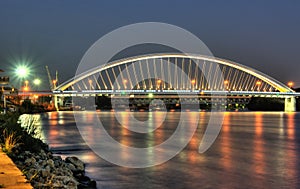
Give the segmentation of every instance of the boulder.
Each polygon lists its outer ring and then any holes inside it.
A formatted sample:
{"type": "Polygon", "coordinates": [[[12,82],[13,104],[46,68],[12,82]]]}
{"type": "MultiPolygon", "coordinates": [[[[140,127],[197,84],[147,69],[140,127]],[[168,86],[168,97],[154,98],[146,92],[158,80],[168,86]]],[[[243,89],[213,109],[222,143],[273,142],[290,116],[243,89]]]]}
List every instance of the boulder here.
{"type": "Polygon", "coordinates": [[[76,169],[77,170],[73,172],[84,172],[84,167],[85,169],[84,163],[76,157],[67,157],[65,160],[66,163],[70,163],[74,165],[76,169]]]}

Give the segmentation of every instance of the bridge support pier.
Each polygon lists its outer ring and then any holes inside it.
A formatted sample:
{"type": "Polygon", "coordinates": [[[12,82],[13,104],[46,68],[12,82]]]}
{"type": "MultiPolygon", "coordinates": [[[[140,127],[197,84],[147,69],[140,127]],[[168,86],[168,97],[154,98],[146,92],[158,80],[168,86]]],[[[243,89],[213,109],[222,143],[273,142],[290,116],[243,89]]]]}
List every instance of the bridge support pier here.
{"type": "Polygon", "coordinates": [[[285,97],[285,112],[292,112],[296,111],[296,98],[294,97],[285,97]]]}
{"type": "Polygon", "coordinates": [[[57,112],[59,110],[58,103],[58,97],[59,96],[55,95],[53,97],[54,106],[57,112]]]}

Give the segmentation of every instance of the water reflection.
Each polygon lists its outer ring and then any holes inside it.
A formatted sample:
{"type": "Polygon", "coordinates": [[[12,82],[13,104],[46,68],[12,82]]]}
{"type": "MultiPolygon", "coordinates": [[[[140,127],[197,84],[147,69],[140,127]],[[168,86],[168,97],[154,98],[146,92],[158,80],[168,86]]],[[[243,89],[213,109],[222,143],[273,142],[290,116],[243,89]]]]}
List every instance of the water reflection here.
{"type": "Polygon", "coordinates": [[[299,177],[295,176],[300,173],[298,173],[298,169],[294,169],[296,168],[299,160],[299,157],[297,157],[297,144],[295,140],[295,130],[296,132],[295,125],[295,117],[296,113],[290,112],[291,113],[287,113],[287,135],[290,142],[287,144],[288,146],[285,151],[284,154],[286,156],[284,164],[286,166],[287,170],[285,173],[286,178],[290,183],[292,188],[296,188],[300,186],[296,184],[299,177]]]}
{"type": "Polygon", "coordinates": [[[259,112],[255,113],[255,119],[254,124],[255,130],[255,134],[253,142],[254,149],[253,150],[253,164],[255,173],[259,175],[264,174],[265,174],[265,163],[266,165],[265,158],[265,152],[266,154],[264,147],[265,144],[263,136],[263,129],[264,125],[263,114],[264,113],[259,112]]]}
{"type": "Polygon", "coordinates": [[[232,149],[233,147],[230,140],[231,140],[230,131],[231,124],[230,121],[230,115],[232,115],[228,112],[225,112],[224,115],[224,117],[222,129],[222,135],[221,139],[222,145],[220,149],[223,157],[222,161],[222,165],[226,171],[226,169],[231,169],[232,167],[232,149]]]}
{"type": "Polygon", "coordinates": [[[254,122],[255,126],[255,135],[257,138],[261,137],[261,136],[263,132],[263,113],[261,112],[256,112],[255,114],[255,118],[254,122]]]}
{"type": "MultiPolygon", "coordinates": [[[[299,119],[300,113],[262,113],[240,112],[229,112],[225,113],[222,131],[213,145],[206,153],[200,155],[197,151],[201,138],[210,117],[210,113],[202,112],[191,112],[187,113],[188,120],[186,124],[187,128],[191,123],[195,122],[195,115],[200,118],[197,130],[185,149],[169,161],[161,165],[143,169],[129,169],[116,166],[96,156],[84,143],[79,134],[74,121],[74,115],[70,112],[51,112],[41,116],[41,125],[46,139],[54,151],[64,155],[75,155],[87,162],[87,174],[97,180],[98,188],[296,188],[300,185],[299,162],[299,155],[300,135],[297,129],[300,125],[299,119]]],[[[115,118],[113,112],[77,112],[85,118],[86,128],[85,132],[92,137],[99,137],[102,133],[95,133],[94,119],[101,119],[108,133],[122,144],[130,146],[141,147],[154,146],[163,142],[172,135],[178,123],[179,112],[169,112],[166,116],[166,121],[159,126],[151,124],[147,126],[151,128],[158,127],[153,132],[143,135],[131,131],[121,126],[115,118]]],[[[157,157],[154,151],[149,150],[144,158],[151,162],[157,157]]],[[[150,117],[148,112],[138,112],[135,116],[142,120],[150,117]]],[[[125,160],[131,161],[126,151],[121,151],[120,155],[125,160]]],[[[123,112],[121,116],[122,121],[128,122],[128,112],[123,112]]],[[[152,119],[160,114],[151,114],[152,119]]]]}
{"type": "Polygon", "coordinates": [[[295,119],[294,116],[295,118],[295,113],[293,112],[289,112],[291,113],[287,113],[288,122],[287,123],[287,131],[288,139],[293,140],[295,137],[295,124],[294,126],[295,122],[294,124],[295,119]]]}

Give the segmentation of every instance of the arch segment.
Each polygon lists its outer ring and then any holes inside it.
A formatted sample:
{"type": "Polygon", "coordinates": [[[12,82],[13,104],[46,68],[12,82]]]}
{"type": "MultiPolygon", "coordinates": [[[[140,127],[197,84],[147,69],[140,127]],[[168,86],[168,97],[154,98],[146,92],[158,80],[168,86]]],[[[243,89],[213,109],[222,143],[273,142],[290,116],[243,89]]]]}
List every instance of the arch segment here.
{"type": "MultiPolygon", "coordinates": [[[[259,71],[244,65],[231,61],[219,58],[192,54],[168,53],[163,54],[155,54],[136,56],[114,61],[107,64],[96,67],[82,73],[59,85],[55,90],[60,90],[62,91],[72,89],[74,85],[81,89],[113,89],[113,84],[117,76],[121,73],[123,80],[127,82],[123,77],[131,77],[131,74],[124,72],[126,76],[122,75],[122,70],[126,69],[130,66],[138,70],[131,73],[138,74],[142,66],[146,66],[149,72],[154,70],[157,77],[167,81],[170,80],[169,84],[159,84],[161,88],[172,89],[188,89],[197,88],[200,90],[219,90],[246,91],[262,90],[266,91],[295,92],[284,84],[277,80],[259,71]],[[179,70],[163,70],[161,64],[167,64],[171,62],[181,69],[179,70]],[[182,70],[188,72],[187,74],[194,83],[184,84],[182,70]],[[206,77],[214,78],[214,83],[212,84],[207,83],[203,75],[203,72],[207,72],[206,77]],[[216,67],[223,73],[223,79],[219,78],[215,74],[217,71],[216,67]],[[199,70],[194,64],[198,62],[199,70]],[[93,86],[89,86],[93,82],[93,86]],[[177,87],[175,85],[177,81],[177,87]]],[[[157,87],[157,81],[151,79],[146,82],[144,81],[137,85],[138,87],[146,89],[157,87]]],[[[131,81],[127,83],[118,82],[116,86],[120,89],[126,87],[126,85],[130,85],[131,81]]],[[[131,88],[136,86],[127,86],[131,88]]]]}

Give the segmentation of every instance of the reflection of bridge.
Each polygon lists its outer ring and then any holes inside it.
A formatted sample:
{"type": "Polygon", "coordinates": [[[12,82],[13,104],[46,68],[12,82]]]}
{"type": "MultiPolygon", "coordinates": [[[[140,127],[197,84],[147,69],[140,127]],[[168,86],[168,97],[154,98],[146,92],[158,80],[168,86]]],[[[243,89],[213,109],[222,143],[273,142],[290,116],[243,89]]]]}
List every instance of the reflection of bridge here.
{"type": "Polygon", "coordinates": [[[165,95],[170,96],[175,93],[179,95],[199,95],[222,96],[252,96],[285,98],[285,111],[295,111],[295,96],[300,96],[287,86],[271,77],[258,71],[243,65],[227,60],[217,58],[198,55],[174,54],[161,54],[145,55],[118,60],[105,65],[93,68],[80,74],[58,86],[53,92],[57,96],[93,96],[103,94],[123,95],[126,94],[148,94],[165,95]]]}

